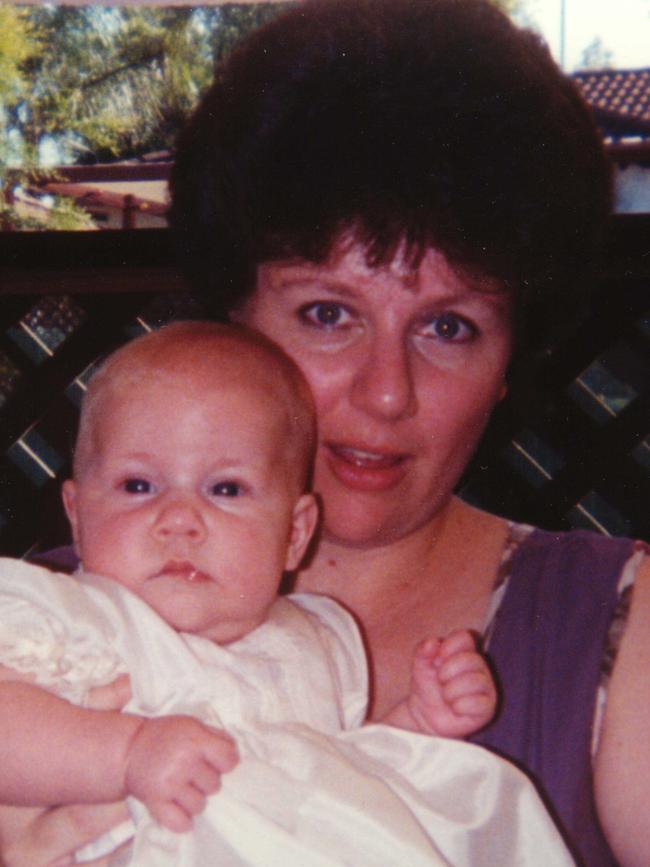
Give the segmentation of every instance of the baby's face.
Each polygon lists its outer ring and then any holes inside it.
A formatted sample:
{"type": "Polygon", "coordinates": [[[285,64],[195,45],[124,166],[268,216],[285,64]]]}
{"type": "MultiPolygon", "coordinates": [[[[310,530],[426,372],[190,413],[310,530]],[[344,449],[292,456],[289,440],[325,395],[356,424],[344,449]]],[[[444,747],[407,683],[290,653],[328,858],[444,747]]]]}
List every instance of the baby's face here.
{"type": "Polygon", "coordinates": [[[93,454],[75,482],[65,482],[64,500],[85,570],[110,576],[146,601],[175,629],[204,636],[222,644],[238,639],[264,620],[277,591],[283,570],[297,567],[317,518],[312,495],[301,496],[286,448],[286,424],[268,392],[252,385],[192,382],[184,375],[171,382],[143,376],[140,384],[124,394],[112,393],[101,403],[101,419],[94,428],[93,454]]]}

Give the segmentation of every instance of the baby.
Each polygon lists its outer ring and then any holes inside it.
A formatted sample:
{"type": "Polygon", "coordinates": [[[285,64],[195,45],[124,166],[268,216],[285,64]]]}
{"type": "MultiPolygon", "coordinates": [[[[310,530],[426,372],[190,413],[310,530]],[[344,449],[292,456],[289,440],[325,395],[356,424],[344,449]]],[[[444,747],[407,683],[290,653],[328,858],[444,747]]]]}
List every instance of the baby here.
{"type": "MultiPolygon", "coordinates": [[[[130,796],[145,806],[158,825],[175,832],[186,831],[232,772],[234,792],[247,774],[233,771],[242,758],[264,762],[287,741],[286,727],[297,726],[287,751],[297,762],[301,750],[323,749],[317,731],[329,735],[361,725],[367,706],[367,676],[361,641],[351,617],[330,599],[310,595],[278,596],[281,577],[300,566],[318,522],[318,506],[308,487],[315,437],[314,413],[307,386],[294,364],[269,341],[242,328],[188,321],[139,338],[112,355],[92,379],[83,405],[74,461],[74,479],[64,482],[63,498],[85,574],[64,577],[17,561],[2,561],[0,573],[0,802],[29,805],[108,802],[130,796]],[[134,695],[125,712],[93,710],[83,706],[90,690],[128,672],[134,695]]],[[[459,738],[485,725],[495,712],[496,694],[490,673],[468,632],[456,632],[443,640],[429,639],[415,649],[410,693],[382,722],[423,734],[459,738]]],[[[163,864],[170,842],[151,833],[136,841],[132,864],[163,864]]],[[[223,864],[257,863],[244,842],[232,840],[223,824],[217,836],[232,860],[219,853],[223,864]]],[[[396,859],[418,863],[409,846],[432,847],[425,863],[445,863],[431,831],[424,841],[395,842],[396,859]]],[[[517,773],[476,748],[459,745],[494,775],[517,773]]],[[[387,727],[371,726],[362,745],[350,742],[342,749],[358,777],[357,751],[367,752],[367,738],[387,727]]],[[[288,833],[299,839],[305,814],[303,797],[288,833]]],[[[335,863],[304,855],[315,842],[311,839],[295,863],[335,863]]],[[[432,739],[408,735],[425,754],[432,739]]],[[[204,842],[206,863],[214,863],[214,844],[204,842]]],[[[563,853],[539,808],[538,821],[563,853]]],[[[372,763],[382,758],[383,747],[370,749],[372,763]]],[[[224,791],[222,809],[216,823],[228,821],[224,791]]],[[[286,830],[288,820],[273,814],[273,822],[286,830]]],[[[256,803],[254,809],[272,812],[280,808],[256,803]]]]}

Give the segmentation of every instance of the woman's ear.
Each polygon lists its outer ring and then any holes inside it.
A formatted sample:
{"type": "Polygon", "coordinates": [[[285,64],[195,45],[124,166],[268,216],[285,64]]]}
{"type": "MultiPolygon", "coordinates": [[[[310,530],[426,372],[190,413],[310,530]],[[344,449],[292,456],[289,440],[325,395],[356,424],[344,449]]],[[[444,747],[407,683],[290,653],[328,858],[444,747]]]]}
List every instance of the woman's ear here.
{"type": "Polygon", "coordinates": [[[296,569],[299,565],[304,555],[318,522],[319,512],[317,501],[313,494],[303,494],[296,503],[293,510],[291,534],[288,547],[285,569],[289,571],[296,569]]]}
{"type": "Polygon", "coordinates": [[[67,480],[63,483],[62,490],[62,498],[65,511],[71,527],[73,540],[76,549],[78,548],[79,528],[79,524],[77,508],[77,489],[74,480],[67,480]]]}

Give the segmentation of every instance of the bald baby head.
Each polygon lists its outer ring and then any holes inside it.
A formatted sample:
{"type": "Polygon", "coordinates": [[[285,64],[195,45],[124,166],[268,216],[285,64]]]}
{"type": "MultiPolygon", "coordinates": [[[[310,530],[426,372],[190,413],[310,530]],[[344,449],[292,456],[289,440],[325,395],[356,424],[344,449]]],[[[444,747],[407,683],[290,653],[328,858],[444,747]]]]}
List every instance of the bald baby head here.
{"type": "MultiPolygon", "coordinates": [[[[205,398],[236,391],[249,393],[265,428],[264,445],[277,451],[278,469],[286,470],[289,477],[302,491],[307,483],[315,444],[315,413],[309,388],[298,368],[276,345],[263,336],[244,327],[199,321],[187,321],[172,324],[135,339],[109,356],[91,380],[83,402],[74,459],[74,476],[78,479],[84,475],[99,447],[103,422],[111,411],[111,402],[127,394],[137,394],[154,382],[169,388],[168,413],[173,416],[175,409],[174,395],[183,394],[199,407],[205,398]]],[[[232,424],[237,425],[238,419],[232,417],[232,424]]]]}

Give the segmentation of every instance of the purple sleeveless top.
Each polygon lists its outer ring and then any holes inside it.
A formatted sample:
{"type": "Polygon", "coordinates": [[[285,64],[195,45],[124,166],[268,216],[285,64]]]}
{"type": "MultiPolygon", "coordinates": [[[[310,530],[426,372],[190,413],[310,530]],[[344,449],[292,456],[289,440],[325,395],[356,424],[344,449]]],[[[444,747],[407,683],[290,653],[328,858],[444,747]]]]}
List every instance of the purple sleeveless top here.
{"type": "Polygon", "coordinates": [[[495,619],[488,649],[501,688],[503,703],[495,723],[469,739],[513,760],[533,777],[562,828],[579,864],[589,867],[615,867],[616,861],[599,828],[594,801],[590,749],[596,697],[607,634],[618,600],[617,585],[625,564],[633,553],[633,540],[613,539],[583,531],[556,534],[535,529],[514,554],[509,583],[495,619]]]}

